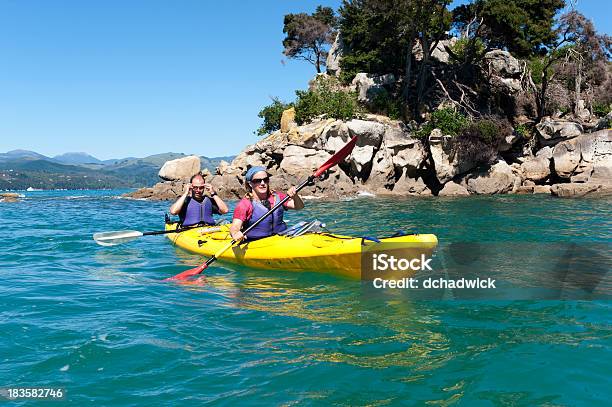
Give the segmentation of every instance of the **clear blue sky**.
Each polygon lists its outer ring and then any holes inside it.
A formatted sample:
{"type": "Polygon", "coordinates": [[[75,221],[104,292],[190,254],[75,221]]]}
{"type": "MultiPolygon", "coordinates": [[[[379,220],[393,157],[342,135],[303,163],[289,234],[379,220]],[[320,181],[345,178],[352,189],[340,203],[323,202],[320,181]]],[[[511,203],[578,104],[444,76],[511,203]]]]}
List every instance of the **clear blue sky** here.
{"type": "MultiPolygon", "coordinates": [[[[0,0],[0,152],[18,148],[29,149],[50,156],[71,151],[85,151],[101,159],[148,155],[171,151],[214,156],[236,154],[246,145],[259,140],[252,132],[261,123],[256,113],[275,96],[292,101],[295,89],[305,88],[315,72],[311,65],[300,61],[282,61],[282,17],[289,12],[313,11],[318,3],[338,7],[341,1],[240,1],[232,2],[131,0],[123,1],[0,0]]],[[[594,21],[599,31],[611,34],[612,1],[580,0],[577,8],[594,21]]]]}

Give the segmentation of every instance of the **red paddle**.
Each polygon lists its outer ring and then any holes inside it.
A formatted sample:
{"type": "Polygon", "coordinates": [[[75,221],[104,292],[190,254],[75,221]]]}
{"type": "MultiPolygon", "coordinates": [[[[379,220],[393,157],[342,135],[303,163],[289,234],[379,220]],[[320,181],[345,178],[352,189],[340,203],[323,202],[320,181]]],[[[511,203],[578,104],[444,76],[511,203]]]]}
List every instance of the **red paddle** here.
{"type": "MultiPolygon", "coordinates": [[[[338,151],[327,161],[322,165],[311,175],[296,188],[296,193],[312,182],[326,171],[344,160],[352,152],[357,140],[357,136],[354,136],[343,148],[338,151]]],[[[236,244],[236,240],[232,239],[227,245],[222,248],[204,263],[198,267],[187,270],[172,277],[166,279],[163,281],[183,280],[195,275],[199,274],[215,261],[226,251],[236,244]]],[[[255,222],[242,233],[245,235],[282,205],[291,198],[287,196],[272,207],[265,215],[255,222]]]]}

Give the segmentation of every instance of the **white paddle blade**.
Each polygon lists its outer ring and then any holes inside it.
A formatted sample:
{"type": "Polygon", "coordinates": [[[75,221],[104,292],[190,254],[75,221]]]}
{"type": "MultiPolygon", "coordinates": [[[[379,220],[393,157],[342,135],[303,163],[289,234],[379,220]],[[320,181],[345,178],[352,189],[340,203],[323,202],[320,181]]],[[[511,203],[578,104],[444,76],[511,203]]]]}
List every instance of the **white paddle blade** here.
{"type": "Polygon", "coordinates": [[[94,233],[93,238],[97,244],[104,246],[112,246],[128,242],[136,239],[143,236],[143,233],[138,231],[129,230],[127,231],[117,231],[94,233]]]}

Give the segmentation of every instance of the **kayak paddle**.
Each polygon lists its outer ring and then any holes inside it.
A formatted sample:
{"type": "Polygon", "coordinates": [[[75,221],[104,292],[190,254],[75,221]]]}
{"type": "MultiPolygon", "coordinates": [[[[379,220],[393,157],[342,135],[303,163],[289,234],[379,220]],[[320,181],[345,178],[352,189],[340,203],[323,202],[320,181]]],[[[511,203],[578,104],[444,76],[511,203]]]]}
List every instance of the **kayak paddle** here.
{"type": "MultiPolygon", "coordinates": [[[[115,231],[94,233],[93,238],[97,244],[104,246],[113,246],[134,240],[143,236],[158,235],[173,233],[179,233],[185,230],[201,227],[201,225],[194,225],[188,226],[179,229],[173,230],[142,232],[134,230],[115,231]]],[[[212,227],[206,231],[212,232],[219,231],[220,227],[212,227]]]]}
{"type": "MultiPolygon", "coordinates": [[[[357,136],[355,136],[343,147],[337,152],[311,175],[296,188],[296,194],[307,185],[313,182],[326,171],[344,160],[352,152],[357,140],[357,136]]],[[[204,263],[197,267],[184,271],[163,281],[183,280],[199,274],[215,261],[226,251],[232,247],[238,242],[233,238],[229,243],[218,251],[204,263]]],[[[287,196],[276,204],[264,215],[243,232],[245,236],[254,228],[277,209],[291,198],[287,196]]]]}

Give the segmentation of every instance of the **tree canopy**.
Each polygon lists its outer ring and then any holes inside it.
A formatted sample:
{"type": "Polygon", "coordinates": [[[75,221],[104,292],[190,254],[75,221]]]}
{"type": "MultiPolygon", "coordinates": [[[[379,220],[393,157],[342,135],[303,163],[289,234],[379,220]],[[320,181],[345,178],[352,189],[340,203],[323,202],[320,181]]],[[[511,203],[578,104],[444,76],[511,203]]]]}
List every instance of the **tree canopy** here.
{"type": "Polygon", "coordinates": [[[556,39],[556,34],[554,28],[555,16],[565,5],[564,0],[476,0],[474,2],[456,7],[453,11],[454,26],[469,36],[473,35],[483,39],[488,47],[506,49],[518,58],[525,58],[535,55],[545,53],[547,48],[553,45],[556,39]]]}
{"type": "Polygon", "coordinates": [[[283,41],[284,53],[288,58],[302,59],[307,61],[315,66],[317,73],[321,73],[321,67],[325,66],[328,51],[327,46],[331,44],[335,38],[336,32],[334,28],[336,24],[336,18],[333,9],[329,7],[318,6],[315,12],[310,15],[306,13],[290,14],[285,15],[283,32],[287,35],[283,41]]]}

